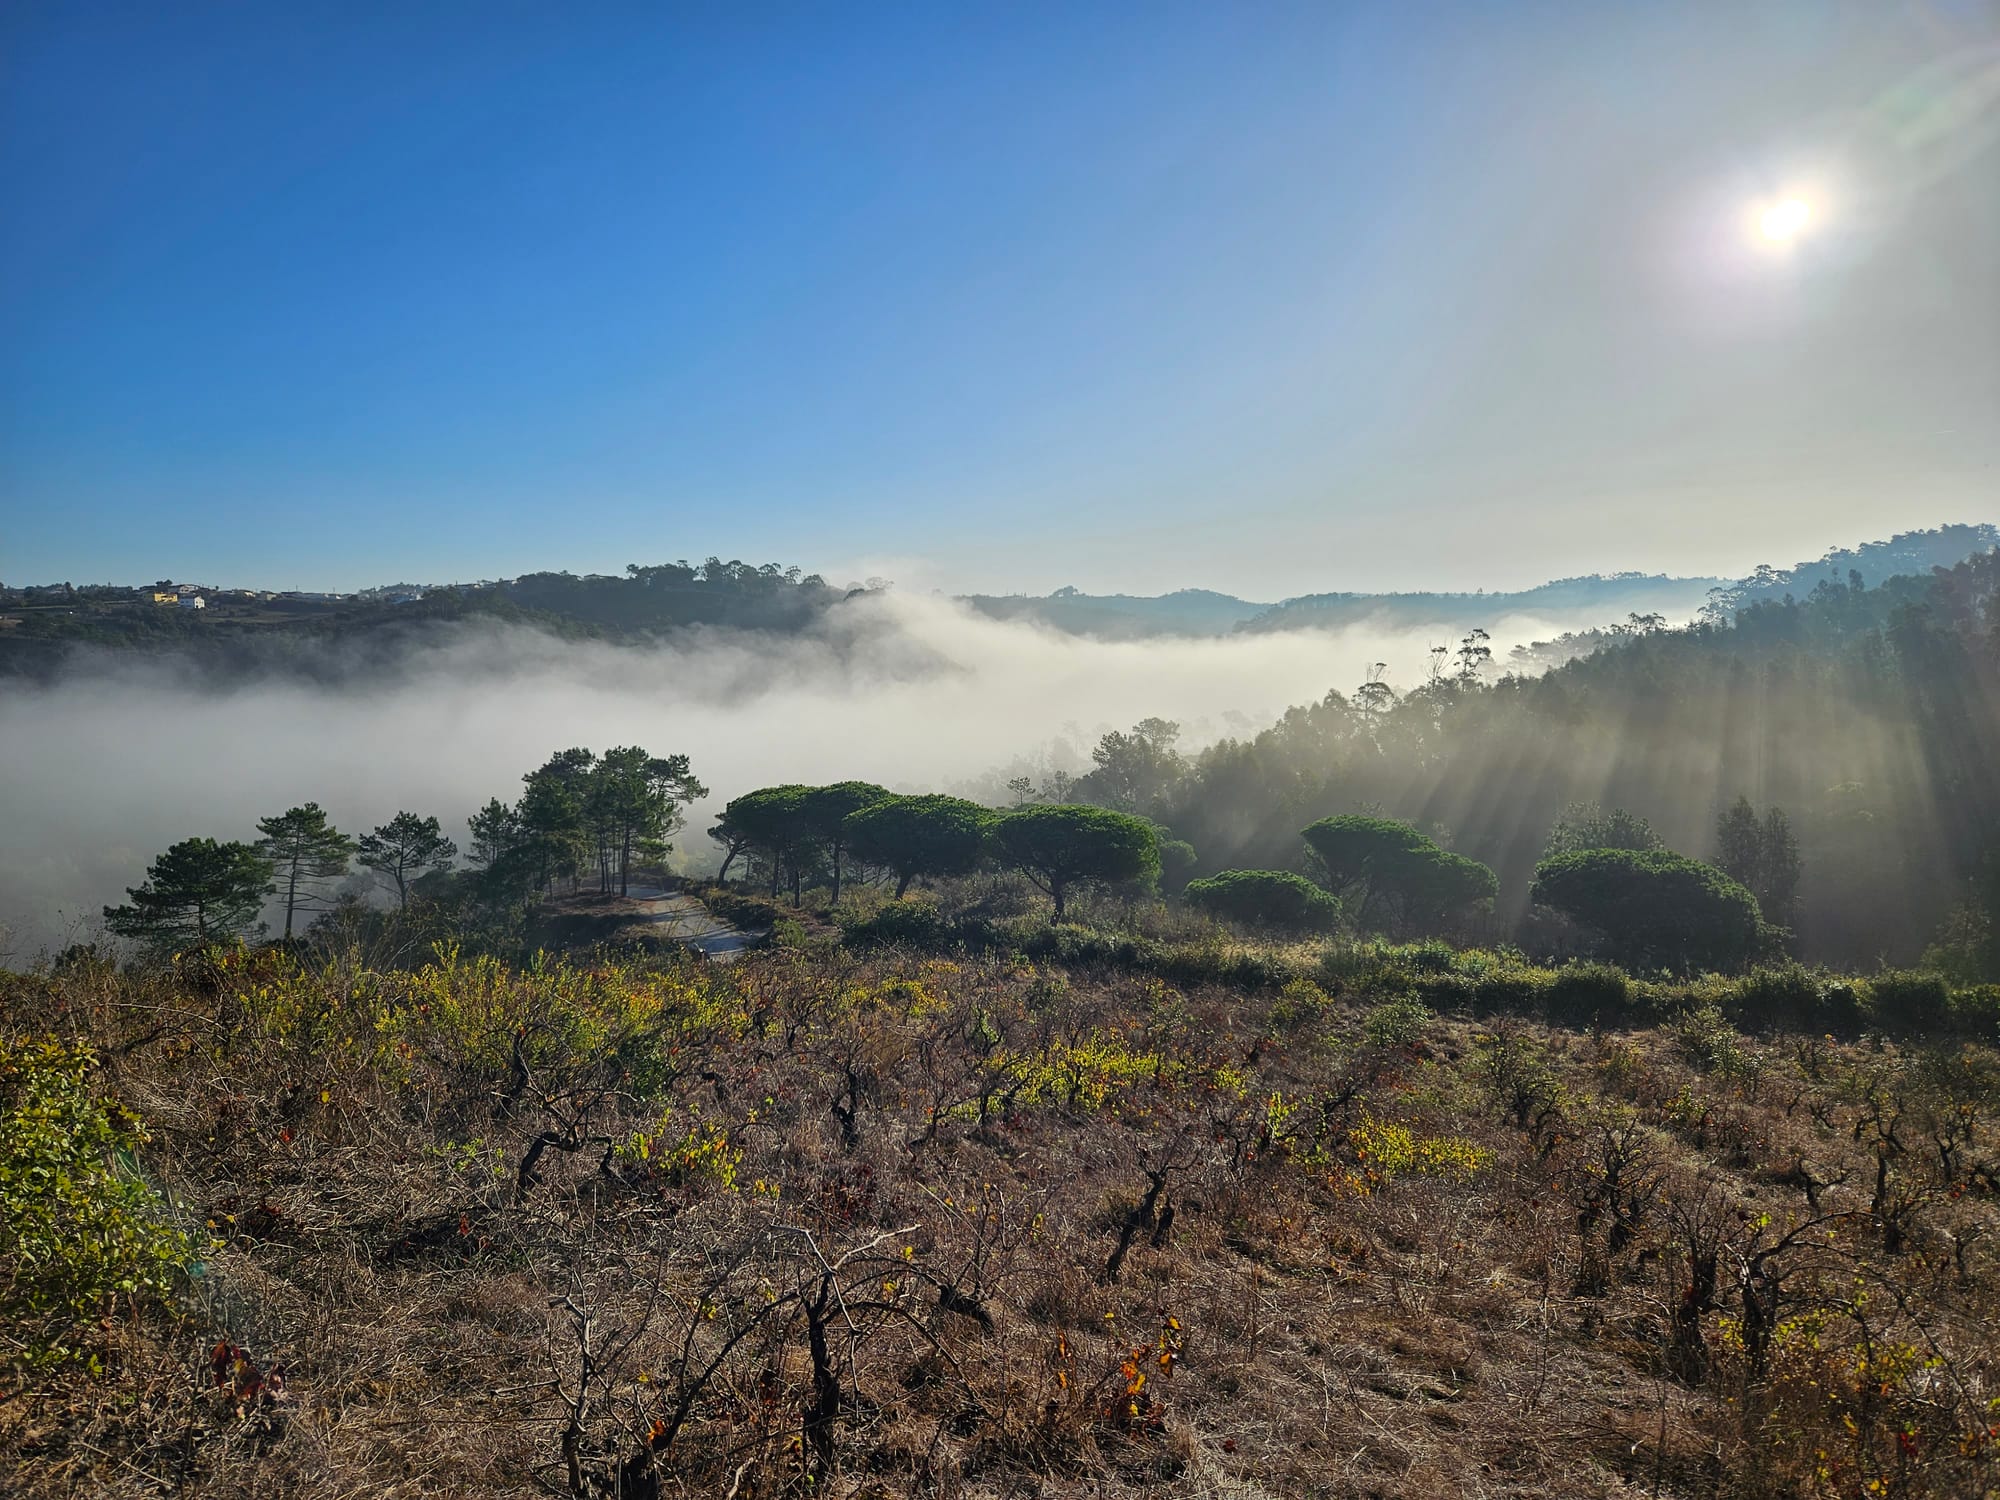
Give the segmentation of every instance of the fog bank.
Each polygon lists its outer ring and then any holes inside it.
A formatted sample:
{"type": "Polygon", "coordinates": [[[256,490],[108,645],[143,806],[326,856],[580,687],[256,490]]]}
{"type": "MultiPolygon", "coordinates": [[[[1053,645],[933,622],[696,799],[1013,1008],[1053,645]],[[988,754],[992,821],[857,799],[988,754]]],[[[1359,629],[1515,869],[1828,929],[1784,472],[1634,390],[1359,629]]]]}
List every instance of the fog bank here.
{"type": "MultiPolygon", "coordinates": [[[[268,678],[217,689],[168,657],[103,657],[45,688],[8,688],[0,696],[0,808],[4,808],[6,858],[0,862],[0,948],[19,963],[43,948],[94,934],[102,905],[120,901],[158,852],[186,836],[253,839],[255,819],[311,799],[348,832],[364,831],[403,809],[438,816],[463,846],[465,817],[492,796],[516,797],[521,775],[563,747],[641,744],[656,753],[685,752],[713,796],[690,813],[680,857],[706,864],[708,811],[739,792],[774,782],[867,778],[904,791],[977,784],[1015,760],[1083,759],[1099,734],[1154,714],[1182,722],[1184,749],[1262,728],[1290,705],[1353,689],[1376,661],[1405,685],[1426,671],[1430,646],[1456,640],[1457,631],[1370,628],[1109,644],[978,616],[943,598],[890,594],[850,600],[814,635],[794,638],[710,633],[647,649],[562,641],[534,630],[468,627],[414,653],[391,679],[329,687],[268,678]]],[[[1490,625],[1497,661],[1515,644],[1601,621],[1509,618],[1490,625]]]]}

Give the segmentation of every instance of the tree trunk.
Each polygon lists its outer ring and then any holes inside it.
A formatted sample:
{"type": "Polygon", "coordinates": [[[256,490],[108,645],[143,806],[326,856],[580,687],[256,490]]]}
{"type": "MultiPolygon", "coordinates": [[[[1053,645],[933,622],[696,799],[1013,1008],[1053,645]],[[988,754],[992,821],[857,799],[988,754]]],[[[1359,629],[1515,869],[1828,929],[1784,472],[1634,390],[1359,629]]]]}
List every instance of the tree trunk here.
{"type": "Polygon", "coordinates": [[[811,1472],[815,1481],[823,1481],[832,1467],[835,1451],[835,1424],[838,1418],[841,1400],[841,1388],[833,1366],[827,1338],[826,1317],[830,1288],[822,1287],[819,1298],[806,1305],[809,1347],[813,1370],[813,1399],[806,1409],[803,1438],[812,1451],[811,1472]]]}
{"type": "Polygon", "coordinates": [[[1061,921],[1065,913],[1066,884],[1061,881],[1052,881],[1051,886],[1051,893],[1053,901],[1052,923],[1061,921]]]}
{"type": "Polygon", "coordinates": [[[832,851],[833,861],[832,902],[837,905],[840,897],[842,870],[841,850],[839,845],[835,844],[832,851]]]}
{"type": "Polygon", "coordinates": [[[913,878],[914,872],[906,871],[900,873],[895,893],[896,899],[901,900],[904,896],[913,878]]]}

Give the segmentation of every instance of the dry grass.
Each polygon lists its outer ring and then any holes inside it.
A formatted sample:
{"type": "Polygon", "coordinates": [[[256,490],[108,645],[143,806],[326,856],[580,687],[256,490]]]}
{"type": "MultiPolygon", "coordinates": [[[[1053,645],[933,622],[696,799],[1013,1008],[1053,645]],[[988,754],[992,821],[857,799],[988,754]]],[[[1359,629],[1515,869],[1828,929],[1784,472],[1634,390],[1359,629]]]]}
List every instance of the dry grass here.
{"type": "Polygon", "coordinates": [[[381,975],[339,963],[297,974],[265,955],[137,977],[91,965],[4,981],[7,1028],[86,1036],[102,1056],[102,1083],[149,1121],[148,1176],[214,1244],[174,1309],[120,1310],[102,1329],[108,1372],[15,1379],[0,1414],[16,1494],[1115,1496],[1952,1496],[1995,1492],[1996,1062],[1990,1052],[1737,1039],[1726,1070],[1699,1071],[1674,1029],[1608,1036],[1439,1022],[1406,1048],[1362,1041],[1364,996],[1274,1023],[1269,1000],[1054,973],[1003,959],[956,963],[825,949],[757,953],[730,971],[657,958],[532,974],[469,965],[381,975]],[[219,1340],[243,1347],[265,1386],[211,1369],[219,1340]]]}

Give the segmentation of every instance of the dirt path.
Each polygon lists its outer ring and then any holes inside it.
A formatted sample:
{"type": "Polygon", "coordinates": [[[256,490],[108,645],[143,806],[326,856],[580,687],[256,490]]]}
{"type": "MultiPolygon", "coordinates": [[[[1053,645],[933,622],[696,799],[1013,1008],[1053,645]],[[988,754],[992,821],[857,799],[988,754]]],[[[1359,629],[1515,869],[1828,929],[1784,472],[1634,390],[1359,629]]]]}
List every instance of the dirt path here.
{"type": "Polygon", "coordinates": [[[717,962],[733,962],[761,937],[762,933],[748,933],[711,912],[705,905],[685,893],[654,886],[633,885],[627,895],[638,909],[632,921],[663,925],[665,933],[717,962]]]}

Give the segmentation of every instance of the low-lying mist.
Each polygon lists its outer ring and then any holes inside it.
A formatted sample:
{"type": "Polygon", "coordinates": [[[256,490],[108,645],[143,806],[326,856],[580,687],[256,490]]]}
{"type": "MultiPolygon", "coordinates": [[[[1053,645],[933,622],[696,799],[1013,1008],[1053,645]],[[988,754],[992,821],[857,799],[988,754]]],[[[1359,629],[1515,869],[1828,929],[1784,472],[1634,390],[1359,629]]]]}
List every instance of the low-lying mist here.
{"type": "MultiPolygon", "coordinates": [[[[999,768],[1088,768],[1087,749],[1101,733],[1156,715],[1183,723],[1183,749],[1255,732],[1292,705],[1356,686],[1376,661],[1405,684],[1427,671],[1430,648],[1458,635],[1443,628],[1294,633],[1107,643],[980,617],[943,598],[888,594],[849,600],[807,637],[694,632],[671,645],[638,648],[562,640],[530,629],[467,626],[411,653],[388,678],[329,671],[339,688],[271,676],[219,688],[169,656],[105,656],[80,663],[50,687],[10,688],[0,698],[0,807],[5,807],[7,859],[0,863],[0,924],[16,959],[96,933],[102,905],[118,901],[160,851],[185,836],[254,839],[254,820],[311,799],[350,832],[364,831],[402,809],[438,815],[463,845],[465,817],[492,796],[513,799],[522,774],[562,747],[630,744],[689,755],[712,797],[691,811],[678,857],[698,865],[709,862],[708,811],[740,792],[773,782],[865,778],[899,789],[999,790],[999,768]]],[[[1510,618],[1491,622],[1496,660],[1512,645],[1600,621],[1510,618]]]]}

